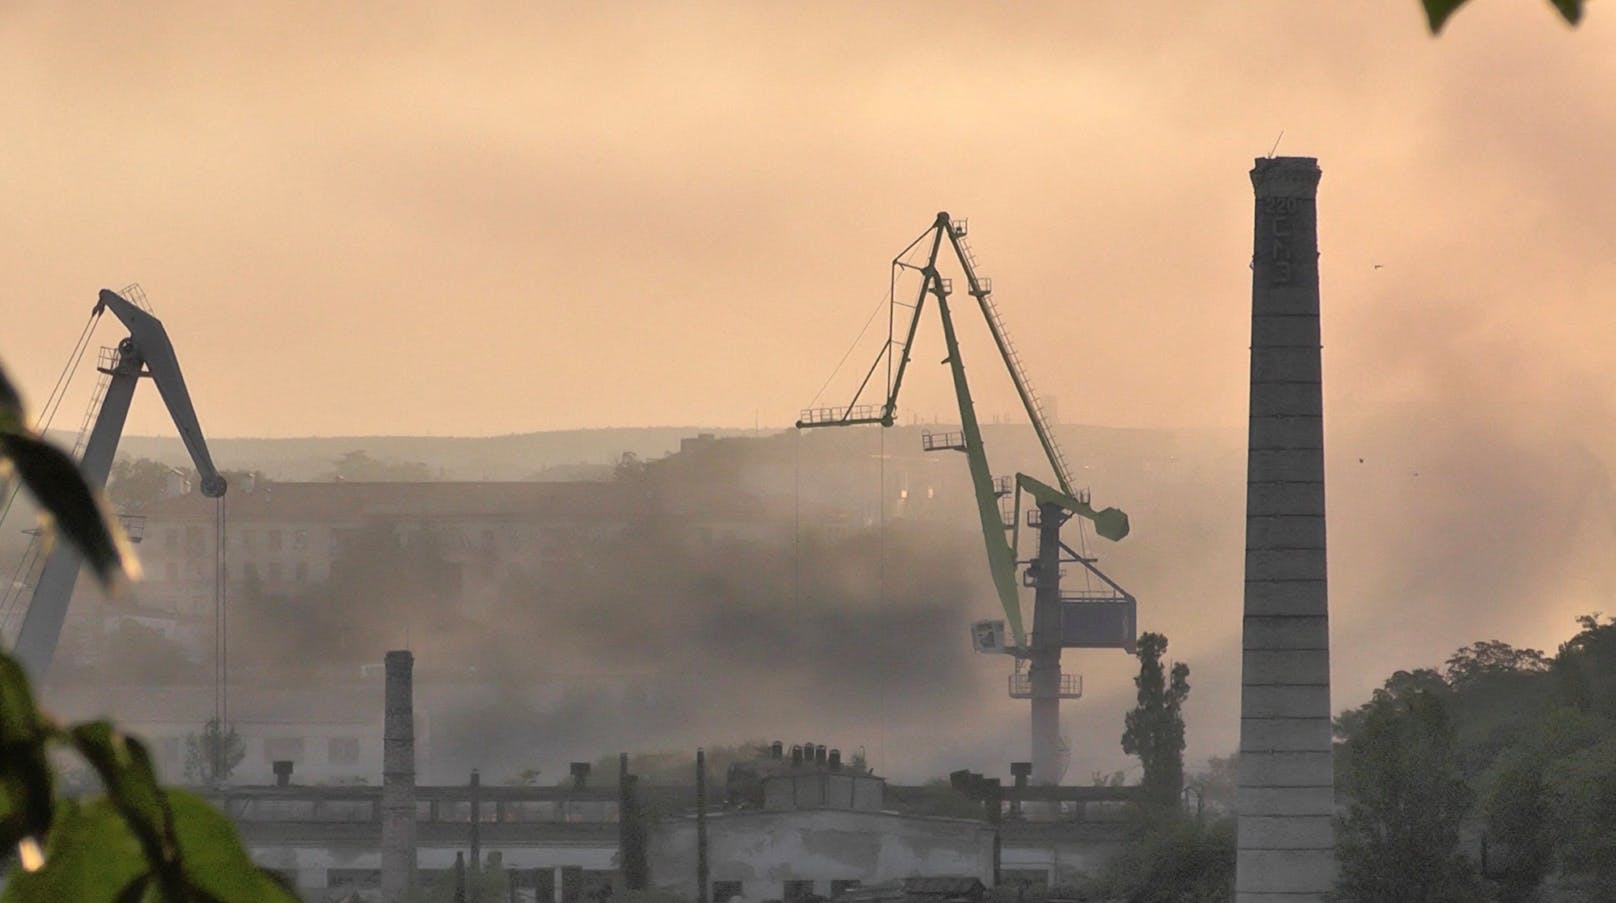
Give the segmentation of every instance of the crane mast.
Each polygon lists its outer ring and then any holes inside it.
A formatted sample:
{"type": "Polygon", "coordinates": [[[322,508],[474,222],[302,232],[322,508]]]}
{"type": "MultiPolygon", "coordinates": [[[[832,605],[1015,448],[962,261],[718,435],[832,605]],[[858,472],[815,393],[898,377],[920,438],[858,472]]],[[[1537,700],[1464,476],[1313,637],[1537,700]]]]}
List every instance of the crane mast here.
{"type": "MultiPolygon", "coordinates": [[[[202,494],[213,499],[225,495],[226,481],[213,464],[171,342],[160,320],[116,292],[102,290],[94,312],[110,311],[130,332],[104,360],[99,368],[109,379],[79,464],[87,483],[97,490],[105,487],[138,381],[149,376],[155,383],[180,436],[197,469],[202,494]]],[[[38,579],[13,652],[35,682],[42,682],[51,665],[83,559],[72,543],[60,542],[52,548],[38,579]]]]}

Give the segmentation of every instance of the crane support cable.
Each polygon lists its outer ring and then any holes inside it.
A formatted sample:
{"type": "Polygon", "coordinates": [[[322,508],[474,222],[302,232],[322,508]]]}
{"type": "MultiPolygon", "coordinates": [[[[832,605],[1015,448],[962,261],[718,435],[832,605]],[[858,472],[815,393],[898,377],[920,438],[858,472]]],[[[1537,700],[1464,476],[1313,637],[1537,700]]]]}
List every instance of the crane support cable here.
{"type": "MultiPolygon", "coordinates": [[[[34,431],[43,436],[50,427],[89,344],[89,340],[102,312],[97,307],[90,315],[64,365],[34,424],[34,431]]],[[[12,488],[0,513],[0,524],[8,516],[21,485],[19,485],[12,488]]]]}
{"type": "MultiPolygon", "coordinates": [[[[103,310],[98,305],[91,312],[34,424],[34,432],[44,435],[53,422],[81,362],[103,310]]],[[[35,533],[23,550],[0,597],[0,631],[2,631],[19,609],[28,574],[41,557],[41,534],[35,533]]],[[[4,504],[0,509],[0,525],[8,518],[22,487],[19,482],[9,487],[4,504]]]]}
{"type": "Polygon", "coordinates": [[[808,406],[813,407],[829,386],[858,345],[883,308],[889,307],[890,293],[880,300],[865,322],[857,336],[844,353],[830,374],[817,392],[808,406]]]}

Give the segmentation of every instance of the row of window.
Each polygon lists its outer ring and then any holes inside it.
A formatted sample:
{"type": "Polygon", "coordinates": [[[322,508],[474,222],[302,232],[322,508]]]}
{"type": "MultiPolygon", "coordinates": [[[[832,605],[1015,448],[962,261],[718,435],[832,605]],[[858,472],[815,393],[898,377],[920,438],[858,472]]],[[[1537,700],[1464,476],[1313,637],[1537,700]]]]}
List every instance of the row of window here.
{"type": "MultiPolygon", "coordinates": [[[[565,903],[577,903],[610,899],[615,879],[620,876],[615,870],[593,870],[564,865],[561,870],[561,900],[565,903]]],[[[523,890],[536,891],[539,901],[555,900],[555,868],[539,868],[535,869],[511,869],[506,871],[512,898],[527,898],[523,890]]],[[[326,870],[326,888],[363,891],[380,888],[380,869],[332,868],[326,870]]],[[[418,869],[416,873],[417,884],[426,887],[448,887],[453,879],[453,869],[418,869]]],[[[488,860],[491,866],[499,853],[491,853],[488,860]]]]}
{"type": "MultiPolygon", "coordinates": [[[[562,897],[563,902],[609,899],[616,872],[588,870],[574,867],[562,867],[562,897]]],[[[380,888],[380,869],[333,868],[326,871],[326,885],[327,889],[368,890],[380,888]]],[[[541,901],[554,899],[554,870],[547,868],[535,869],[517,869],[507,873],[514,890],[533,888],[541,901]]],[[[724,903],[737,898],[744,898],[744,882],[731,880],[712,881],[711,903],[724,903]]],[[[811,880],[788,880],[783,882],[783,903],[796,903],[815,895],[815,882],[811,880]]],[[[834,898],[859,887],[862,883],[857,880],[831,880],[829,884],[829,897],[834,898]]],[[[417,880],[429,886],[450,875],[449,871],[422,869],[417,872],[417,880]]]]}
{"type": "MultiPolygon", "coordinates": [[[[338,766],[359,765],[361,748],[361,738],[339,736],[326,739],[327,764],[338,766]]],[[[305,761],[306,747],[305,738],[267,738],[262,742],[265,761],[289,760],[299,762],[305,761]]],[[[166,736],[158,739],[159,758],[166,772],[182,764],[183,739],[175,736],[166,736]]]]}
{"type": "MultiPolygon", "coordinates": [[[[296,763],[304,760],[306,753],[305,737],[280,737],[278,738],[265,738],[263,742],[263,754],[266,761],[290,760],[296,763]]],[[[359,763],[361,747],[360,737],[332,737],[327,739],[327,763],[331,765],[355,765],[359,763]]]]}
{"type": "MultiPolygon", "coordinates": [[[[271,584],[281,584],[287,577],[287,572],[281,561],[271,561],[266,564],[265,571],[261,574],[256,562],[247,562],[239,566],[230,563],[226,563],[226,578],[233,579],[262,580],[271,584]]],[[[290,579],[301,585],[309,580],[309,567],[306,561],[293,562],[290,579]]],[[[188,581],[195,582],[205,580],[211,571],[205,570],[201,562],[193,562],[188,570],[188,581]]],[[[172,584],[180,582],[180,570],[178,562],[170,561],[164,564],[164,576],[167,582],[172,584]]]]}
{"type": "MultiPolygon", "coordinates": [[[[282,551],[286,545],[286,534],[290,532],[290,548],[295,551],[308,549],[309,532],[306,528],[287,531],[280,529],[269,529],[264,531],[265,547],[270,552],[282,551]]],[[[185,546],[188,550],[201,551],[207,544],[203,525],[188,525],[184,528],[185,546]]],[[[252,529],[241,529],[233,538],[232,545],[238,544],[245,551],[254,551],[257,547],[257,531],[252,529]]],[[[163,531],[163,548],[167,551],[177,551],[180,547],[180,528],[171,526],[163,531]]]]}

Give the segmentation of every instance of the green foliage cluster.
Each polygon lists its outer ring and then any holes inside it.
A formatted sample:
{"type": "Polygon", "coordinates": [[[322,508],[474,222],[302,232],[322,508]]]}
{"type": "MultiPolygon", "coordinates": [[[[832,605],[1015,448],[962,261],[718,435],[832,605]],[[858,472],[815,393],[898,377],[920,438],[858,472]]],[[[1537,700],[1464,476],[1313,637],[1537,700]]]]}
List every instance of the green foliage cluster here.
{"type": "Polygon", "coordinates": [[[436,472],[422,462],[402,462],[377,459],[364,450],[352,450],[341,455],[333,461],[332,469],[321,478],[326,481],[371,482],[428,482],[444,478],[441,471],[436,472]]]}
{"type": "Polygon", "coordinates": [[[252,863],[225,816],[196,795],[159,787],[149,755],[140,741],[120,734],[106,721],[60,726],[37,709],[23,671],[11,657],[0,656],[0,846],[17,857],[0,898],[8,903],[39,901],[190,901],[226,903],[254,901],[294,901],[296,896],[273,875],[252,863]],[[58,798],[55,778],[48,764],[52,747],[69,747],[91,767],[105,790],[101,795],[78,799],[58,798]]]}
{"type": "Polygon", "coordinates": [[[1183,753],[1186,743],[1182,706],[1189,694],[1189,666],[1183,663],[1173,663],[1169,676],[1162,660],[1168,646],[1167,637],[1147,632],[1139,637],[1136,648],[1141,670],[1136,678],[1137,706],[1126,714],[1122,746],[1126,753],[1139,756],[1143,767],[1142,785],[1151,801],[1164,806],[1176,806],[1183,787],[1183,753]]]}
{"type": "Polygon", "coordinates": [[[1340,892],[1343,900],[1385,903],[1465,903],[1481,898],[1474,871],[1458,850],[1461,824],[1474,796],[1460,773],[1455,734],[1441,695],[1432,689],[1407,685],[1378,691],[1363,709],[1357,731],[1349,738],[1343,787],[1350,801],[1337,835],[1341,865],[1340,892]]]}
{"type": "Polygon", "coordinates": [[[214,785],[226,780],[245,757],[245,744],[233,726],[222,726],[217,718],[208,720],[200,733],[187,736],[184,766],[184,773],[187,780],[199,785],[214,785]]]}
{"type": "Polygon", "coordinates": [[[1337,834],[1342,866],[1341,900],[1530,900],[1558,883],[1616,887],[1616,619],[1579,618],[1580,631],[1551,656],[1495,641],[1475,643],[1456,652],[1443,669],[1395,673],[1367,704],[1337,717],[1337,786],[1348,805],[1337,834]]]}
{"type": "MultiPolygon", "coordinates": [[[[1469,0],[1421,0],[1428,19],[1429,26],[1433,34],[1438,33],[1453,14],[1469,0]]],[[[1575,25],[1580,22],[1584,5],[1583,0],[1548,0],[1549,4],[1570,24],[1575,25]]]]}
{"type": "Polygon", "coordinates": [[[486,903],[501,903],[509,898],[510,876],[496,856],[490,856],[477,868],[468,867],[463,853],[457,852],[454,868],[419,872],[417,885],[408,903],[465,903],[470,900],[480,900],[486,903]]]}
{"type": "Polygon", "coordinates": [[[1098,874],[1078,885],[1079,899],[1098,900],[1125,900],[1131,903],[1222,903],[1232,900],[1236,851],[1234,818],[1197,819],[1174,810],[1156,811],[1144,818],[1134,841],[1123,851],[1106,862],[1098,874]]]}
{"type": "Polygon", "coordinates": [[[38,709],[23,671],[14,659],[0,653],[0,851],[0,865],[12,858],[1,900],[10,903],[38,901],[198,901],[204,903],[296,900],[274,875],[253,865],[226,817],[199,796],[159,787],[149,753],[138,740],[121,734],[105,721],[61,726],[38,709]],[[59,747],[73,750],[91,769],[104,791],[96,796],[65,798],[51,766],[52,752],[59,747]]]}
{"type": "Polygon", "coordinates": [[[1234,819],[1227,816],[1203,820],[1173,811],[1141,810],[1132,826],[1133,836],[1127,846],[1091,874],[1069,877],[1053,887],[1007,882],[988,892],[987,903],[1046,903],[1051,900],[1099,903],[1227,903],[1232,900],[1236,851],[1234,819]]]}
{"type": "MultiPolygon", "coordinates": [[[[160,787],[146,747],[102,721],[62,726],[39,709],[24,671],[15,659],[0,653],[0,865],[5,867],[4,903],[40,901],[153,901],[215,903],[294,901],[296,896],[272,874],[253,865],[226,817],[198,796],[160,787]],[[92,770],[103,791],[96,795],[69,799],[52,766],[53,753],[70,749],[92,770]]],[[[20,397],[0,370],[0,463],[19,479],[54,523],[57,539],[75,544],[98,581],[110,588],[135,569],[117,525],[69,457],[28,429],[20,397]]]]}

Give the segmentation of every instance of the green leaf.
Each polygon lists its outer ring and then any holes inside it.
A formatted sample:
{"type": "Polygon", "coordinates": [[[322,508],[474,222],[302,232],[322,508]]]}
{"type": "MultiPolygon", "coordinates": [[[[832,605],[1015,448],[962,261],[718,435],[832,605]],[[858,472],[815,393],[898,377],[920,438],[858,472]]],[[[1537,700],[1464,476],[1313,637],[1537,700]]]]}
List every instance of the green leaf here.
{"type": "MultiPolygon", "coordinates": [[[[1438,33],[1451,15],[1467,2],[1467,0],[1421,0],[1427,16],[1432,35],[1438,33]]],[[[1583,12],[1584,0],[1549,0],[1550,5],[1554,7],[1568,23],[1574,26],[1580,22],[1583,12]]]]}
{"type": "Polygon", "coordinates": [[[1434,35],[1438,33],[1451,15],[1467,1],[1465,0],[1422,0],[1423,6],[1427,15],[1431,33],[1434,35]]]}
{"type": "Polygon", "coordinates": [[[68,801],[61,803],[46,846],[44,865],[35,872],[11,869],[0,903],[59,903],[63,901],[112,901],[133,881],[150,870],[138,842],[117,810],[105,799],[81,805],[68,801]]]}
{"type": "Polygon", "coordinates": [[[1550,0],[1551,4],[1557,9],[1567,22],[1573,26],[1579,24],[1583,11],[1583,0],[1550,0]]]}
{"type": "Polygon", "coordinates": [[[126,554],[127,543],[115,521],[105,515],[103,507],[70,457],[45,441],[24,433],[0,431],[0,454],[10,459],[18,475],[43,508],[51,515],[59,532],[79,549],[99,582],[108,587],[118,578],[134,570],[133,557],[126,554]]]}
{"type": "Polygon", "coordinates": [[[141,903],[147,892],[153,885],[153,875],[150,871],[136,877],[119,892],[114,903],[141,903]]]}
{"type": "Polygon", "coordinates": [[[33,699],[27,678],[21,666],[9,656],[0,653],[0,850],[10,851],[21,840],[28,837],[43,838],[51,824],[53,804],[53,778],[48,766],[45,743],[54,728],[40,713],[33,699]]]}
{"type": "Polygon", "coordinates": [[[25,417],[20,396],[5,374],[4,369],[0,367],[0,432],[25,432],[25,417]]]}
{"type": "Polygon", "coordinates": [[[181,790],[169,790],[166,797],[173,813],[186,886],[223,903],[296,903],[297,898],[276,879],[252,863],[228,818],[216,808],[198,796],[181,790]]]}
{"type": "Polygon", "coordinates": [[[154,769],[143,744],[114,730],[110,722],[100,721],[76,725],[68,732],[74,747],[96,771],[107,791],[107,799],[124,818],[141,845],[148,860],[165,884],[175,877],[177,855],[173,821],[166,797],[157,782],[154,769]]]}

